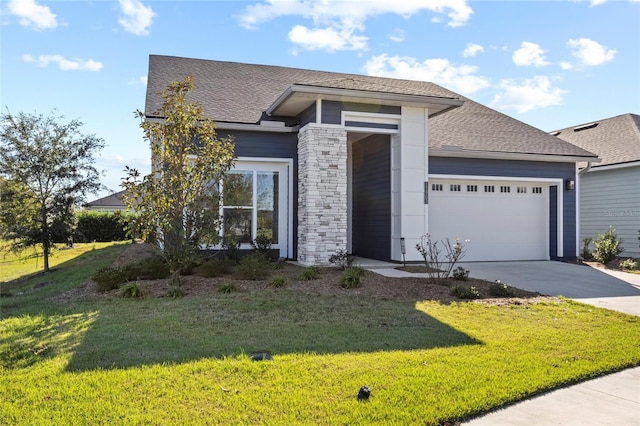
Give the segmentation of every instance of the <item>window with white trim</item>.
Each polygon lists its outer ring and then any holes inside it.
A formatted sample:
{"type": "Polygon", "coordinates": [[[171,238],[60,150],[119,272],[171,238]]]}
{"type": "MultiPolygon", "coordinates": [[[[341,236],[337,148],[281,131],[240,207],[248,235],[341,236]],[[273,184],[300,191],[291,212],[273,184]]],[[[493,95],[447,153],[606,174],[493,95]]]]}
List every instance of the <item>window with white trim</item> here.
{"type": "Polygon", "coordinates": [[[450,187],[450,191],[453,192],[460,192],[461,190],[461,185],[459,184],[451,184],[450,187]]]}
{"type": "Polygon", "coordinates": [[[542,187],[533,187],[532,189],[532,193],[537,194],[542,194],[543,190],[542,192],[542,187]]]}
{"type": "Polygon", "coordinates": [[[521,193],[523,194],[527,193],[527,187],[523,186],[518,186],[517,189],[517,193],[521,193]]]}
{"type": "Polygon", "coordinates": [[[503,193],[510,193],[510,186],[501,186],[500,188],[500,192],[503,193]]]}
{"type": "Polygon", "coordinates": [[[430,188],[434,191],[443,191],[443,184],[434,184],[436,183],[432,184],[432,188],[430,188]]]}
{"type": "Polygon", "coordinates": [[[495,189],[493,185],[485,185],[484,188],[484,192],[487,193],[491,193],[495,192],[495,189]]]}
{"type": "Polygon", "coordinates": [[[477,185],[467,185],[467,192],[477,192],[478,190],[478,189],[477,185]]]}

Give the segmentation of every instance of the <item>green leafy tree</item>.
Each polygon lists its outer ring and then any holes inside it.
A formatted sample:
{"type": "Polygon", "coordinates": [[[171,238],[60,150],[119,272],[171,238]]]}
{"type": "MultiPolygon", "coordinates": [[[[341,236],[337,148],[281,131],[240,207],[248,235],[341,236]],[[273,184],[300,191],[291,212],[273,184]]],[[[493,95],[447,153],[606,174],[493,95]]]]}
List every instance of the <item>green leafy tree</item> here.
{"type": "Polygon", "coordinates": [[[103,140],[93,135],[85,135],[80,132],[82,124],[79,120],[64,121],[64,117],[52,113],[48,115],[19,113],[15,115],[8,112],[1,115],[0,146],[0,174],[3,178],[1,192],[0,237],[11,241],[11,248],[16,251],[32,247],[42,247],[44,262],[44,271],[49,272],[49,257],[56,241],[65,241],[72,233],[75,222],[74,207],[82,202],[87,193],[94,193],[101,188],[98,172],[93,165],[95,154],[105,146],[103,140]]]}
{"type": "Polygon", "coordinates": [[[179,284],[180,270],[192,262],[201,244],[206,243],[217,243],[221,221],[219,210],[221,199],[219,184],[233,165],[234,155],[234,146],[230,138],[217,139],[214,121],[204,118],[201,104],[188,101],[188,94],[193,88],[192,78],[188,76],[183,80],[170,83],[161,94],[164,101],[162,107],[153,113],[153,119],[148,119],[139,110],[135,114],[142,120],[141,126],[152,153],[152,173],[142,178],[138,170],[127,167],[122,186],[125,190],[124,202],[138,214],[132,228],[145,238],[152,237],[169,265],[175,283],[179,284]]]}

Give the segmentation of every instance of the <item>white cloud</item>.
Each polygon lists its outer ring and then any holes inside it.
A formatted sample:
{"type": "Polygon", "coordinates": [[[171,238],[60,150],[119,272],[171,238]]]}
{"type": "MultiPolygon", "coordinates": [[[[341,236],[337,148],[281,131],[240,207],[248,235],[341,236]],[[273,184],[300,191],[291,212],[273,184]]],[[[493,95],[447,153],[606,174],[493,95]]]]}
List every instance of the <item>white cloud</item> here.
{"type": "Polygon", "coordinates": [[[145,86],[146,88],[148,77],[146,76],[147,75],[132,79],[128,82],[128,85],[133,86],[145,86]]]}
{"type": "Polygon", "coordinates": [[[518,66],[530,66],[541,67],[549,64],[546,60],[544,54],[545,52],[538,44],[525,41],[521,43],[521,47],[514,52],[512,58],[513,62],[518,66]]]}
{"type": "Polygon", "coordinates": [[[405,39],[406,35],[404,30],[397,28],[399,29],[395,29],[389,36],[389,40],[399,43],[403,42],[405,39]]]}
{"type": "Polygon", "coordinates": [[[494,108],[501,110],[514,110],[518,113],[524,113],[534,109],[545,108],[543,107],[562,105],[563,97],[567,92],[559,88],[552,87],[552,82],[547,76],[536,76],[531,79],[526,79],[520,84],[511,80],[504,80],[500,82],[501,93],[495,96],[489,105],[494,108]]]}
{"type": "Polygon", "coordinates": [[[484,52],[484,47],[478,44],[472,43],[468,43],[466,47],[463,52],[463,56],[466,57],[474,57],[479,53],[484,52]]]}
{"type": "Polygon", "coordinates": [[[564,61],[560,63],[560,65],[562,70],[569,70],[573,69],[573,64],[572,64],[569,62],[564,61]]]}
{"type": "Polygon", "coordinates": [[[309,50],[324,48],[319,46],[326,45],[328,50],[357,49],[365,50],[367,37],[354,33],[364,30],[366,20],[371,17],[390,13],[399,15],[407,18],[416,13],[424,11],[447,15],[449,26],[456,27],[464,25],[470,18],[473,12],[465,0],[435,0],[427,2],[415,0],[366,0],[368,2],[336,0],[267,0],[263,2],[250,5],[246,7],[243,14],[239,17],[241,25],[249,29],[254,29],[260,24],[284,16],[297,16],[313,21],[313,28],[301,25],[295,25],[289,34],[289,39],[296,44],[298,39],[303,46],[309,50]],[[325,34],[332,38],[330,42],[322,43],[317,39],[320,34],[325,34]],[[345,38],[337,42],[336,37],[345,38]]]}
{"type": "Polygon", "coordinates": [[[490,86],[487,78],[476,75],[477,67],[465,65],[456,66],[445,59],[428,59],[422,62],[410,57],[390,56],[383,54],[370,58],[365,65],[365,70],[368,75],[407,79],[433,82],[454,91],[464,94],[470,94],[490,86]]]}
{"type": "Polygon", "coordinates": [[[136,35],[149,35],[149,28],[152,24],[153,18],[157,15],[153,11],[150,6],[145,6],[138,0],[119,0],[119,5],[124,16],[119,17],[118,22],[126,31],[136,35]]]}
{"type": "Polygon", "coordinates": [[[289,39],[292,43],[297,44],[308,50],[325,50],[331,52],[339,50],[361,50],[366,48],[367,37],[362,36],[358,36],[354,34],[355,29],[342,28],[342,29],[331,28],[319,29],[309,29],[300,25],[296,25],[289,33],[289,39]]]}
{"type": "Polygon", "coordinates": [[[59,69],[64,71],[75,70],[96,72],[103,68],[103,63],[92,60],[82,60],[76,58],[72,60],[67,59],[60,55],[40,55],[37,57],[27,54],[23,55],[23,61],[31,63],[35,63],[40,67],[46,67],[51,63],[57,64],[59,69]]]}
{"type": "Polygon", "coordinates": [[[567,45],[569,48],[573,49],[572,55],[577,58],[583,65],[592,66],[597,66],[609,61],[613,60],[618,51],[613,49],[609,49],[593,40],[586,38],[581,38],[579,39],[570,39],[567,45]]]}
{"type": "Polygon", "coordinates": [[[39,31],[56,28],[58,24],[57,22],[56,15],[52,13],[49,7],[40,5],[35,2],[35,0],[11,0],[7,5],[7,9],[10,14],[18,17],[21,25],[39,31]]]}

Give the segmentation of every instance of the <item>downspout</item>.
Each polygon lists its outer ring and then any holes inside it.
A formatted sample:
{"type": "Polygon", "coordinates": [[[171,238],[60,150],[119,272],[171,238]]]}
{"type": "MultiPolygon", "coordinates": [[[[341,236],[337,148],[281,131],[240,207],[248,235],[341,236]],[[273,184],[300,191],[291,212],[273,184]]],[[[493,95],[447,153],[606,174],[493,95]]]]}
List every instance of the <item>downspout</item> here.
{"type": "Polygon", "coordinates": [[[576,177],[576,251],[577,257],[581,257],[580,246],[580,185],[580,179],[582,174],[586,173],[590,170],[592,166],[592,162],[588,161],[586,167],[578,171],[576,177]]]}

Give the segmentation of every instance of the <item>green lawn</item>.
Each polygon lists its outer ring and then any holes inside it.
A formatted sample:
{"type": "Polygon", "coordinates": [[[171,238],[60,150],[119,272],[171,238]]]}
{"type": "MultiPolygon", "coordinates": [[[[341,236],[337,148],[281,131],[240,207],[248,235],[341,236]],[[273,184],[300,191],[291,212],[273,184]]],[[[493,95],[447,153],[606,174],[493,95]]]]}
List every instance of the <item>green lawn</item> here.
{"type": "Polygon", "coordinates": [[[0,299],[0,425],[66,424],[436,424],[448,420],[460,420],[540,392],[627,367],[640,365],[640,318],[579,304],[568,300],[530,305],[491,306],[473,303],[442,304],[434,301],[346,296],[309,296],[289,288],[260,290],[178,299],[112,300],[58,303],[47,298],[82,283],[94,269],[109,263],[125,248],[121,245],[94,249],[60,265],[55,273],[6,286],[13,295],[0,299]],[[273,361],[251,362],[246,354],[265,350],[273,353],[273,361]],[[361,385],[368,385],[373,393],[368,403],[357,402],[356,395],[361,385]],[[44,282],[50,284],[34,289],[35,284],[44,282]]]}

